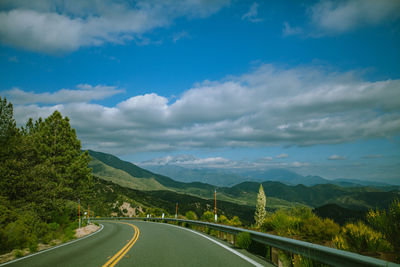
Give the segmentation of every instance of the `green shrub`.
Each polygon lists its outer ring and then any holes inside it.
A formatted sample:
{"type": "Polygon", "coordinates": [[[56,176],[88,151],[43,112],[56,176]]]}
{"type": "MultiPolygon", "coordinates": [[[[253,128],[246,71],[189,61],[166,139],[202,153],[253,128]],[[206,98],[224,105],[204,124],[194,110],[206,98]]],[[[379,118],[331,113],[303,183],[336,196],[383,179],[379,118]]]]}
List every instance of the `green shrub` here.
{"type": "Polygon", "coordinates": [[[399,199],[395,199],[389,207],[388,211],[382,210],[384,211],[370,211],[367,215],[367,220],[370,225],[376,230],[382,233],[385,237],[392,245],[397,251],[400,251],[400,203],[399,199]]]}
{"type": "Polygon", "coordinates": [[[202,216],[201,219],[201,220],[209,222],[214,222],[215,220],[214,213],[210,211],[205,211],[202,216]]]}
{"type": "Polygon", "coordinates": [[[30,235],[30,229],[24,224],[19,220],[16,221],[11,223],[6,226],[5,231],[7,241],[9,248],[19,248],[21,249],[27,246],[27,239],[30,235]]]}
{"type": "Polygon", "coordinates": [[[328,240],[332,240],[335,236],[339,234],[340,230],[340,226],[334,222],[330,219],[322,219],[314,215],[312,217],[305,219],[302,223],[300,228],[299,235],[303,240],[311,242],[322,242],[328,240]]]}
{"type": "Polygon", "coordinates": [[[21,250],[17,249],[14,253],[15,257],[17,257],[18,258],[23,256],[23,252],[21,250]]]}
{"type": "Polygon", "coordinates": [[[50,223],[48,225],[50,231],[56,231],[60,229],[60,225],[58,223],[54,222],[50,223]]]}
{"type": "Polygon", "coordinates": [[[293,208],[295,209],[283,210],[279,210],[274,213],[268,214],[266,218],[261,226],[261,230],[266,231],[272,231],[282,236],[293,237],[306,241],[320,243],[332,240],[332,238],[339,234],[340,226],[330,219],[321,219],[308,208],[293,208]]]}
{"type": "Polygon", "coordinates": [[[242,223],[239,218],[240,217],[235,216],[229,221],[229,225],[231,225],[237,227],[241,226],[242,224],[242,223]]]}
{"type": "Polygon", "coordinates": [[[95,222],[94,221],[94,225],[99,226],[99,223],[95,222]]]}
{"type": "Polygon", "coordinates": [[[272,214],[268,215],[264,221],[261,226],[261,229],[265,231],[273,231],[277,232],[278,235],[282,235],[289,236],[297,234],[299,232],[301,225],[301,219],[295,216],[290,215],[286,212],[282,210],[278,210],[278,211],[272,214]]]}
{"type": "Polygon", "coordinates": [[[220,215],[217,220],[217,222],[223,224],[227,224],[228,226],[229,222],[229,221],[227,217],[223,215],[220,215]]]}
{"type": "Polygon", "coordinates": [[[77,229],[79,225],[78,222],[75,221],[67,226],[63,231],[64,234],[62,240],[64,242],[66,242],[72,239],[75,239],[75,229],[77,229]]]}
{"type": "Polygon", "coordinates": [[[236,239],[236,243],[238,247],[244,249],[248,249],[250,246],[252,242],[251,238],[250,233],[244,232],[240,232],[242,233],[237,234],[236,239]]]}
{"type": "Polygon", "coordinates": [[[38,240],[36,236],[32,236],[28,242],[28,247],[30,252],[32,253],[37,251],[38,249],[38,240]]]}
{"type": "Polygon", "coordinates": [[[340,249],[347,250],[359,253],[366,252],[378,252],[391,251],[392,249],[391,245],[384,239],[382,234],[374,230],[363,223],[359,221],[356,224],[350,223],[344,226],[340,234],[333,239],[333,242],[336,247],[340,249]]]}
{"type": "Polygon", "coordinates": [[[185,217],[189,220],[197,220],[198,218],[195,212],[191,211],[187,211],[189,212],[186,212],[185,217]]]}
{"type": "Polygon", "coordinates": [[[55,232],[50,232],[48,233],[41,239],[44,244],[48,244],[53,240],[57,238],[57,233],[55,232]]]}

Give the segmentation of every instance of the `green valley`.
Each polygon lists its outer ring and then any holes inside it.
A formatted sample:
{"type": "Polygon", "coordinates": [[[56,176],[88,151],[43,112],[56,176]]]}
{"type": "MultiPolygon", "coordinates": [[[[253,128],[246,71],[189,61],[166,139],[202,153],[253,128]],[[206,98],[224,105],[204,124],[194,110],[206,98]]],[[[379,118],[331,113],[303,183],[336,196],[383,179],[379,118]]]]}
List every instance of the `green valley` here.
{"type": "MultiPolygon", "coordinates": [[[[97,176],[101,178],[132,189],[149,191],[156,190],[168,190],[207,199],[213,198],[214,189],[217,189],[217,195],[219,200],[231,202],[242,205],[254,206],[256,201],[257,194],[260,183],[256,182],[244,182],[231,187],[220,187],[198,182],[185,183],[176,181],[168,177],[150,172],[135,165],[129,162],[124,161],[113,155],[89,150],[89,154],[93,158],[89,165],[93,168],[93,173],[97,176]]],[[[274,181],[266,181],[262,183],[267,196],[267,207],[272,210],[279,208],[283,208],[301,206],[317,207],[332,203],[337,204],[350,209],[359,210],[363,210],[387,207],[394,198],[399,197],[399,190],[393,190],[389,191],[379,188],[363,186],[357,187],[342,187],[337,185],[327,184],[322,184],[311,186],[298,185],[293,186],[274,181]]]]}

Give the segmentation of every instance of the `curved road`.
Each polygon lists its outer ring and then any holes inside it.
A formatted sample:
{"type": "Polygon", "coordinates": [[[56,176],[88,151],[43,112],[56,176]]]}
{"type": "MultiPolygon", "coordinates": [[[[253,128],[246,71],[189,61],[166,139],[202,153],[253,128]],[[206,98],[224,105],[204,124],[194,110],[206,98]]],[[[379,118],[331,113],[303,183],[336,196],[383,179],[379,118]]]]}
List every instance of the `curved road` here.
{"type": "Polygon", "coordinates": [[[107,267],[118,266],[208,266],[263,266],[267,265],[255,257],[243,254],[209,237],[187,229],[166,224],[136,221],[115,222],[107,221],[100,221],[104,226],[103,230],[91,236],[73,243],[4,265],[8,267],[24,266],[103,266],[107,267]]]}

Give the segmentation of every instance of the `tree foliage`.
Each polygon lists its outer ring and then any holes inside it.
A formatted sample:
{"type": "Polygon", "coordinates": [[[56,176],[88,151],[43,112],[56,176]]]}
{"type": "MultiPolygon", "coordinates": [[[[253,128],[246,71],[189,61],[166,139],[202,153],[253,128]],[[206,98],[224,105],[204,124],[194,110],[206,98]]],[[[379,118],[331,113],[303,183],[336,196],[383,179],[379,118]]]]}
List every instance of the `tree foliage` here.
{"type": "Polygon", "coordinates": [[[55,222],[61,225],[67,225],[76,214],[77,208],[76,199],[87,200],[87,193],[93,189],[91,170],[88,168],[89,154],[81,151],[81,145],[76,135],[75,130],[71,128],[68,117],[63,118],[61,114],[57,111],[44,120],[40,118],[34,122],[31,118],[22,129],[17,128],[13,115],[13,105],[0,97],[0,207],[1,211],[0,220],[0,251],[5,251],[15,248],[29,247],[35,250],[35,244],[46,237],[52,230],[47,227],[47,223],[55,222]]]}

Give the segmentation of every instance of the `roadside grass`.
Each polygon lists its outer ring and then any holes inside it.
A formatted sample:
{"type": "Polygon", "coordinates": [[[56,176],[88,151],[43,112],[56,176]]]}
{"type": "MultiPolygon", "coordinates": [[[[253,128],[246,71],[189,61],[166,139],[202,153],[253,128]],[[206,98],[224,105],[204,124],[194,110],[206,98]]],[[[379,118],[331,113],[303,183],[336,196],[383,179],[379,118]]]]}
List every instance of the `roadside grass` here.
{"type": "MultiPolygon", "coordinates": [[[[25,246],[21,246],[0,255],[0,264],[3,263],[40,251],[45,250],[60,244],[76,239],[75,232],[79,225],[78,221],[75,221],[63,227],[56,223],[52,223],[48,224],[49,230],[40,240],[35,236],[28,236],[27,241],[25,246]]],[[[81,227],[87,226],[86,221],[82,221],[81,227]]],[[[99,226],[98,222],[94,222],[95,225],[99,226]]]]}

